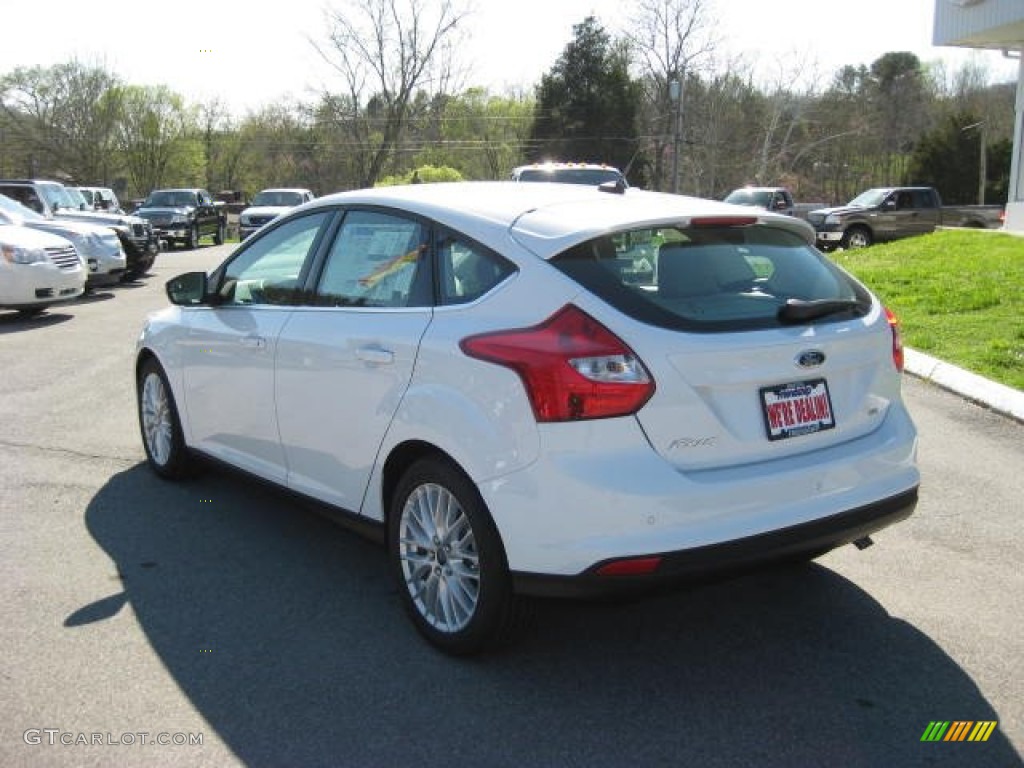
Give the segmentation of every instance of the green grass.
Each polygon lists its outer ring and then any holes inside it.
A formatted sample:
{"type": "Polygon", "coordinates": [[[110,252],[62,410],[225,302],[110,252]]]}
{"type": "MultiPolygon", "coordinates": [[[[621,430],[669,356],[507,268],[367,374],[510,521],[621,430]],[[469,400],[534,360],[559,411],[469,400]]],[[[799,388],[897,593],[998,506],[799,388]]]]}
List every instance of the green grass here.
{"type": "Polygon", "coordinates": [[[906,345],[1014,388],[1024,390],[1024,238],[1001,233],[960,231],[940,231],[933,234],[852,251],[832,253],[834,260],[867,284],[900,319],[906,345]]]}

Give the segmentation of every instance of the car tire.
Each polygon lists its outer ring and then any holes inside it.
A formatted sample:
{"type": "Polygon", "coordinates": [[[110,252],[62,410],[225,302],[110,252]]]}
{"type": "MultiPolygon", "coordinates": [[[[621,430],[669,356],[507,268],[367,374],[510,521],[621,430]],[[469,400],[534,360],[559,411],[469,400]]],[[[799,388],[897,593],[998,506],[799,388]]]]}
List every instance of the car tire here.
{"type": "Polygon", "coordinates": [[[216,234],[214,236],[214,241],[215,245],[221,245],[225,242],[226,238],[226,226],[224,222],[220,222],[218,225],[216,234]]]}
{"type": "Polygon", "coordinates": [[[845,250],[869,247],[873,243],[871,232],[866,227],[860,226],[850,226],[844,233],[840,242],[841,245],[845,250]]]}
{"type": "Polygon", "coordinates": [[[192,460],[184,440],[180,420],[172,392],[163,369],[155,358],[148,358],[139,369],[137,384],[137,405],[141,436],[149,465],[157,474],[166,479],[180,479],[187,476],[192,468],[192,460]]]}
{"type": "Polygon", "coordinates": [[[520,603],[512,593],[510,573],[500,536],[478,490],[463,472],[442,457],[427,457],[414,462],[403,474],[392,497],[388,520],[389,558],[402,603],[420,634],[439,649],[454,656],[471,654],[508,641],[519,623],[520,603]]]}

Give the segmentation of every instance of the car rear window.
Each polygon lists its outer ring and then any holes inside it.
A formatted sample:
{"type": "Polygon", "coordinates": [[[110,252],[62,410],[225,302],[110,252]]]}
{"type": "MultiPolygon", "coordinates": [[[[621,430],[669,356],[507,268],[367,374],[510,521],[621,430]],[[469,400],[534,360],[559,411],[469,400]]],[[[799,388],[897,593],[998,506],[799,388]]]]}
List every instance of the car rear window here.
{"type": "Polygon", "coordinates": [[[866,290],[798,236],[784,229],[762,224],[749,225],[630,230],[584,242],[552,258],[552,265],[627,315],[654,326],[691,331],[728,331],[777,327],[793,323],[792,314],[782,310],[788,303],[822,310],[800,313],[800,322],[833,322],[867,314],[872,300],[866,290]]]}

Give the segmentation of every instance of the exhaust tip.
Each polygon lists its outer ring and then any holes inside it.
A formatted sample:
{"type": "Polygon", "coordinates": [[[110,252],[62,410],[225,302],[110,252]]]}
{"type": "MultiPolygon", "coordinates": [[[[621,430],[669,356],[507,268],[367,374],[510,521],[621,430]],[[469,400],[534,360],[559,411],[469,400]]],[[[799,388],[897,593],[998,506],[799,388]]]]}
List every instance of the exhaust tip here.
{"type": "Polygon", "coordinates": [[[870,536],[865,536],[860,538],[853,541],[854,546],[859,550],[863,551],[874,544],[874,543],[870,536]]]}

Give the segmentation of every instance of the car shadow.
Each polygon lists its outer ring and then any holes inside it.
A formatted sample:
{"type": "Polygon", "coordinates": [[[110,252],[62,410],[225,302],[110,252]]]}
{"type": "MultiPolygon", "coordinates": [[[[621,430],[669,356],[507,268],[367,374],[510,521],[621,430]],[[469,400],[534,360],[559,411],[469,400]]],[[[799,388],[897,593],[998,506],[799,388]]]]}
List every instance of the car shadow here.
{"type": "Polygon", "coordinates": [[[58,311],[49,310],[40,314],[26,317],[15,312],[8,312],[0,309],[0,335],[4,334],[28,331],[51,326],[66,322],[72,319],[73,315],[62,313],[58,311]]]}
{"type": "Polygon", "coordinates": [[[472,659],[447,658],[423,642],[403,615],[383,549],[337,526],[294,500],[234,474],[214,468],[183,484],[166,483],[141,464],[114,476],[92,499],[84,516],[89,532],[116,564],[123,589],[102,594],[64,619],[68,632],[108,618],[129,601],[152,647],[205,721],[246,765],[401,765],[413,760],[417,765],[544,766],[697,765],[704,766],[1016,765],[1020,759],[998,727],[986,743],[921,743],[930,720],[1000,720],[968,674],[927,635],[887,611],[858,586],[822,565],[782,568],[643,601],[619,603],[537,602],[534,623],[511,648],[472,659]]]}
{"type": "Polygon", "coordinates": [[[109,300],[114,298],[115,294],[111,290],[109,285],[102,288],[96,288],[87,290],[83,295],[76,300],[76,304],[82,304],[97,303],[109,300]]]}

